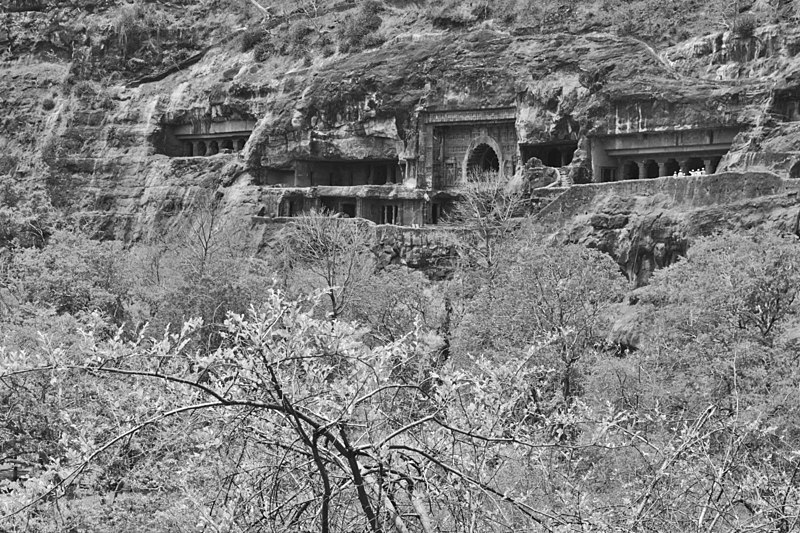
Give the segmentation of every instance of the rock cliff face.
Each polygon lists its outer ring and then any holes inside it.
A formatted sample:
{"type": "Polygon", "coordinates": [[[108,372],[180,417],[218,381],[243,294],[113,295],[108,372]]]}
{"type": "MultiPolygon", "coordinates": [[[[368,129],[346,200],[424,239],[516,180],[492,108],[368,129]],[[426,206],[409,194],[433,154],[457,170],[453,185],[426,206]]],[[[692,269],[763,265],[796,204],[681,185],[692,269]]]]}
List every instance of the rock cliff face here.
{"type": "Polygon", "coordinates": [[[535,216],[534,227],[557,242],[579,243],[608,253],[615,258],[629,279],[639,285],[646,283],[653,270],[671,264],[686,253],[693,237],[708,235],[725,230],[741,231],[750,230],[800,235],[798,225],[800,218],[800,181],[781,177],[771,173],[750,172],[746,173],[723,173],[706,176],[672,178],[574,186],[535,216]]]}
{"type": "MultiPolygon", "coordinates": [[[[113,75],[106,53],[127,47],[106,9],[121,9],[112,2],[96,2],[95,11],[82,14],[83,31],[47,32],[38,40],[31,36],[42,19],[30,14],[7,14],[13,51],[0,65],[0,100],[4,109],[0,130],[0,183],[7,189],[42,192],[55,209],[76,217],[105,237],[138,240],[171,230],[186,219],[189,208],[201,199],[213,198],[223,224],[246,225],[269,195],[269,187],[289,175],[294,159],[407,160],[419,157],[420,110],[515,106],[517,138],[521,144],[571,139],[579,144],[572,168],[591,168],[584,145],[587,135],[633,133],[679,128],[739,125],[744,129],[720,168],[739,171],[772,170],[782,178],[800,178],[800,109],[800,29],[789,21],[759,28],[751,37],[737,37],[731,32],[701,36],[658,50],[635,37],[600,31],[591,25],[564,33],[535,32],[490,20],[454,29],[436,28],[412,10],[384,5],[384,43],[357,53],[308,52],[304,57],[276,54],[257,60],[253,51],[242,52],[240,24],[247,20],[222,17],[230,26],[206,22],[191,36],[192,26],[165,19],[161,23],[172,28],[160,37],[180,51],[151,57],[149,63],[123,54],[125,68],[113,75]],[[165,140],[176,125],[220,124],[232,120],[255,120],[255,129],[241,152],[194,158],[166,156],[165,140]]],[[[643,278],[642,261],[656,264],[682,252],[691,233],[710,224],[705,214],[672,214],[668,201],[654,204],[616,188],[613,196],[593,202],[562,238],[609,250],[635,278],[643,278]]],[[[736,215],[744,227],[747,217],[771,218],[772,202],[765,197],[743,205],[727,202],[720,209],[747,209],[752,215],[736,215]]],[[[355,6],[344,3],[320,19],[319,34],[325,39],[355,6]]],[[[281,25],[269,24],[273,36],[290,30],[291,16],[281,25]]],[[[782,229],[792,217],[787,213],[777,216],[782,229]]],[[[194,9],[178,2],[169,13],[194,9]]],[[[221,16],[208,7],[205,16],[221,16]]]]}

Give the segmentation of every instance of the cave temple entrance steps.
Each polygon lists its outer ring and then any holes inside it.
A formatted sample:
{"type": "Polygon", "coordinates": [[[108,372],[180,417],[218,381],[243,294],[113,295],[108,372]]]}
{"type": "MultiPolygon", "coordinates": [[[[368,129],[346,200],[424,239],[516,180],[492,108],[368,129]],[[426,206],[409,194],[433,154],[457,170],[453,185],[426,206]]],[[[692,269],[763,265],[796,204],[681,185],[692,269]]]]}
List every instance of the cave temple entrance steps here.
{"type": "Polygon", "coordinates": [[[593,213],[598,205],[613,198],[647,198],[649,203],[657,200],[663,209],[679,208],[686,209],[697,209],[710,206],[729,204],[767,197],[773,197],[800,204],[800,180],[785,178],[770,172],[724,172],[719,174],[675,177],[671,176],[642,180],[633,180],[575,185],[568,188],[533,216],[533,223],[545,226],[561,226],[571,220],[593,213]]]}
{"type": "Polygon", "coordinates": [[[530,215],[534,216],[539,213],[558,200],[562,196],[571,189],[571,186],[565,187],[558,187],[551,186],[533,189],[531,192],[530,201],[530,215]]]}

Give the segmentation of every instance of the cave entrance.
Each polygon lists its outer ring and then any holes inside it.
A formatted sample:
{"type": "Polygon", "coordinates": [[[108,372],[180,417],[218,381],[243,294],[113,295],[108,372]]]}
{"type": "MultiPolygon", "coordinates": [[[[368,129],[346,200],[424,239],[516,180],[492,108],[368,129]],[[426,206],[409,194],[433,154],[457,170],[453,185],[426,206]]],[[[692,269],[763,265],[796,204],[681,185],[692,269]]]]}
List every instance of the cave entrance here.
{"type": "Polygon", "coordinates": [[[686,168],[685,173],[689,174],[693,172],[701,172],[705,171],[705,166],[703,160],[699,158],[691,158],[686,161],[686,168]]]}
{"type": "Polygon", "coordinates": [[[496,172],[500,172],[500,167],[498,155],[492,147],[484,143],[476,146],[470,154],[467,163],[467,171],[468,175],[476,173],[496,172]]]}
{"type": "Polygon", "coordinates": [[[547,154],[547,158],[544,162],[545,166],[556,167],[562,167],[562,155],[560,150],[556,148],[552,148],[547,154]]]}
{"type": "Polygon", "coordinates": [[[669,159],[665,164],[665,176],[673,176],[680,171],[680,164],[674,159],[669,159]]]}
{"type": "Polygon", "coordinates": [[[650,179],[659,177],[659,167],[657,162],[653,159],[645,161],[645,174],[646,178],[650,179]]]}
{"type": "Polygon", "coordinates": [[[622,179],[625,180],[634,180],[639,178],[639,169],[638,164],[634,161],[626,161],[623,166],[622,179]]]}

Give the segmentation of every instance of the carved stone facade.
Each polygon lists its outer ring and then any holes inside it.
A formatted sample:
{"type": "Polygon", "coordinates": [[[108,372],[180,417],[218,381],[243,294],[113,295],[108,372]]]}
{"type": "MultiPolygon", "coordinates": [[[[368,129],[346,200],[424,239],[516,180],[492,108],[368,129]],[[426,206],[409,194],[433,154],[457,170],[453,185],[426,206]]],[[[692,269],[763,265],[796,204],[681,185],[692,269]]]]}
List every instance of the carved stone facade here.
{"type": "Polygon", "coordinates": [[[635,133],[631,134],[598,136],[590,138],[593,182],[604,182],[635,179],[646,179],[678,175],[688,175],[693,172],[711,174],[715,172],[722,157],[727,153],[740,129],[736,127],[692,129],[635,133]]]}
{"type": "Polygon", "coordinates": [[[417,181],[433,189],[441,189],[455,187],[467,180],[470,172],[495,171],[505,176],[513,176],[519,157],[515,120],[516,108],[435,111],[422,114],[423,127],[420,136],[420,157],[417,170],[422,179],[417,181]]]}
{"type": "MultiPolygon", "coordinates": [[[[344,216],[365,218],[378,224],[423,225],[439,223],[458,196],[459,187],[468,181],[473,172],[496,172],[502,177],[511,177],[523,169],[524,162],[529,160],[541,167],[528,172],[529,189],[569,185],[567,177],[582,169],[587,182],[590,167],[593,181],[613,181],[688,174],[694,172],[713,173],[739,131],[739,127],[694,128],[585,136],[579,136],[578,129],[568,137],[543,137],[539,143],[520,142],[517,132],[517,107],[484,109],[444,109],[424,110],[419,113],[416,150],[406,150],[402,159],[387,158],[386,153],[365,150],[364,159],[337,158],[309,150],[307,158],[295,158],[288,166],[267,168],[258,181],[262,185],[273,187],[278,199],[270,202],[270,216],[292,217],[310,209],[326,209],[344,216]]],[[[200,139],[212,133],[215,139],[238,132],[213,130],[199,132],[175,129],[174,135],[179,141],[200,139]]]]}
{"type": "Polygon", "coordinates": [[[198,157],[211,156],[221,153],[230,153],[242,151],[255,126],[255,120],[229,120],[220,122],[198,121],[188,124],[170,125],[164,126],[160,146],[163,154],[174,157],[198,157]]]}

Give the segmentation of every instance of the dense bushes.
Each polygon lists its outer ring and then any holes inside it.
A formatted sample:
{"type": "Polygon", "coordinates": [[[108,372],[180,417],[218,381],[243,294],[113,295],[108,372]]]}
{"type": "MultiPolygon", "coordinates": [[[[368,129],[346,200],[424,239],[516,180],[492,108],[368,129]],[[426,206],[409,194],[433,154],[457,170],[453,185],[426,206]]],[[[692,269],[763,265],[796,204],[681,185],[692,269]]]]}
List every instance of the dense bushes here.
{"type": "Polygon", "coordinates": [[[381,10],[381,3],[376,0],[364,0],[355,14],[347,16],[338,31],[339,48],[343,52],[355,51],[380,45],[386,39],[376,33],[382,24],[382,19],[379,14],[381,10]]]}
{"type": "Polygon", "coordinates": [[[160,45],[162,33],[168,31],[169,27],[168,22],[165,17],[155,10],[147,8],[138,0],[131,4],[124,4],[118,8],[117,15],[113,23],[114,34],[116,35],[117,43],[125,58],[146,45],[158,49],[160,45]]]}
{"type": "Polygon", "coordinates": [[[247,30],[242,34],[241,47],[242,52],[246,52],[249,51],[258,45],[267,35],[265,31],[259,27],[251,28],[247,30]]]}
{"type": "Polygon", "coordinates": [[[280,237],[285,260],[270,266],[236,248],[236,233],[219,226],[213,208],[199,207],[177,240],[131,250],[58,230],[42,249],[16,250],[3,280],[0,348],[0,432],[6,456],[24,466],[28,481],[2,483],[0,510],[14,529],[118,531],[120,523],[150,531],[173,531],[210,515],[228,530],[259,529],[266,511],[277,515],[288,507],[303,531],[380,531],[375,522],[430,523],[428,530],[457,530],[467,522],[487,532],[553,530],[673,532],[704,529],[724,520],[733,530],[782,531],[800,515],[796,476],[800,440],[797,351],[800,275],[800,245],[795,237],[729,233],[696,240],[686,259],[660,271],[630,299],[646,341],[636,350],[621,352],[608,348],[606,334],[627,288],[615,262],[599,252],[574,245],[552,246],[526,234],[505,240],[488,275],[472,263],[459,264],[451,279],[434,283],[400,266],[375,273],[368,227],[315,215],[299,219],[280,237]],[[117,304],[154,320],[146,332],[118,330],[117,304]],[[272,268],[295,298],[272,288],[272,268]],[[60,523],[52,528],[46,508],[58,504],[60,523]],[[205,318],[168,327],[194,314],[205,318]],[[249,502],[267,491],[272,495],[252,506],[249,502]]]}
{"type": "Polygon", "coordinates": [[[245,52],[252,49],[255,61],[263,62],[272,56],[278,55],[300,57],[306,56],[314,48],[324,49],[329,42],[324,36],[319,35],[318,31],[309,21],[301,19],[290,24],[283,24],[270,32],[260,28],[250,29],[243,34],[241,42],[241,50],[245,52]]]}

